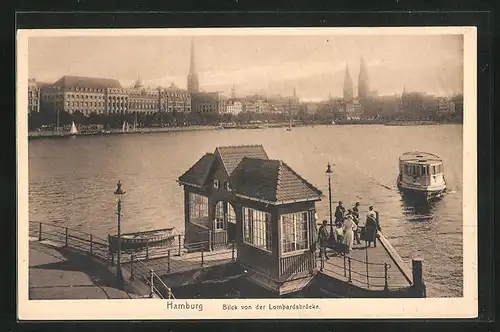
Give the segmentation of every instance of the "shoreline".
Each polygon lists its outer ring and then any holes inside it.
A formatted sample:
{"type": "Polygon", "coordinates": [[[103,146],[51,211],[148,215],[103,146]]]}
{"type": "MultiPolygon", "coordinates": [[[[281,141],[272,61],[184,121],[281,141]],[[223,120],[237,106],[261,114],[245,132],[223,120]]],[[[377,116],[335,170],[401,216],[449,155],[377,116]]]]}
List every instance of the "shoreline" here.
{"type": "MultiPolygon", "coordinates": [[[[257,129],[280,128],[284,128],[290,125],[287,123],[273,123],[271,124],[254,124],[236,125],[224,127],[206,125],[198,126],[147,128],[139,128],[134,131],[130,131],[124,132],[120,129],[111,129],[106,131],[92,132],[87,132],[72,134],[69,132],[41,131],[32,131],[28,132],[28,139],[53,138],[59,138],[75,136],[104,136],[111,135],[144,134],[171,132],[183,132],[196,131],[215,130],[238,129],[257,129]]],[[[430,122],[426,123],[410,121],[408,122],[390,122],[386,123],[378,122],[342,122],[334,124],[328,124],[320,123],[316,124],[312,123],[298,123],[292,124],[292,127],[330,126],[359,125],[401,126],[421,126],[457,124],[464,124],[462,123],[450,123],[430,122]]]]}

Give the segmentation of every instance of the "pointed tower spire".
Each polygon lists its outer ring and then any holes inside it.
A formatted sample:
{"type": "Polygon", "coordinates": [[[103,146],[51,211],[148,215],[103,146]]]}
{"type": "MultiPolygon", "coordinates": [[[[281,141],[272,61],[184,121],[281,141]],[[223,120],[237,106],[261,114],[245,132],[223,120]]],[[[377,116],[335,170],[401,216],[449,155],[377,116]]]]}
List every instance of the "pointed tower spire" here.
{"type": "Polygon", "coordinates": [[[234,99],[235,99],[236,95],[235,91],[235,87],[233,83],[231,90],[231,98],[234,99]]]}
{"type": "Polygon", "coordinates": [[[351,102],[353,99],[353,84],[352,79],[349,72],[349,68],[347,62],[346,63],[345,75],[344,82],[344,87],[343,91],[344,101],[347,102],[351,102]]]}
{"type": "Polygon", "coordinates": [[[360,70],[358,80],[358,97],[361,99],[368,97],[369,93],[369,80],[367,70],[364,61],[363,57],[361,57],[360,60],[360,70]]]}
{"type": "Polygon", "coordinates": [[[194,42],[192,38],[191,41],[191,48],[190,61],[190,65],[188,77],[187,82],[187,89],[189,93],[195,93],[199,92],[199,87],[198,76],[196,70],[195,53],[194,46],[194,42]]]}

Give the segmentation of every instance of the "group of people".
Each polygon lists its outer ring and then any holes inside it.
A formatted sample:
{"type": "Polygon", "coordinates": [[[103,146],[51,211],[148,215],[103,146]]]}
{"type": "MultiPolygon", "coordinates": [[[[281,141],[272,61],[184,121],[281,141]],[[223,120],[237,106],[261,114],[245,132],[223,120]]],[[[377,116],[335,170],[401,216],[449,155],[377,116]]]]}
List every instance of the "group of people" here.
{"type": "MultiPolygon", "coordinates": [[[[342,201],[339,201],[338,205],[335,210],[335,223],[333,231],[334,243],[334,250],[337,252],[348,253],[352,250],[354,243],[360,244],[362,240],[366,241],[369,247],[373,241],[374,247],[376,247],[376,241],[377,233],[380,229],[377,214],[374,210],[373,206],[370,206],[364,223],[361,222],[360,213],[360,203],[356,202],[353,208],[346,211],[342,201]]],[[[327,261],[326,248],[328,247],[330,236],[328,228],[328,222],[323,220],[322,225],[318,231],[318,242],[320,246],[320,257],[324,257],[327,261]]]]}

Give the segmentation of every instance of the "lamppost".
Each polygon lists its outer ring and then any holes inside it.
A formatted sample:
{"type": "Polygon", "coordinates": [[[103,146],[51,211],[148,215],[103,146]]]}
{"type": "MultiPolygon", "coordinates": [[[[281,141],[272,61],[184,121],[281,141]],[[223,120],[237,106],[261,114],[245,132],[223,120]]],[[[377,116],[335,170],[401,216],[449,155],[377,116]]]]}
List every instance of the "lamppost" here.
{"type": "Polygon", "coordinates": [[[121,204],[124,196],[126,192],[122,187],[121,180],[117,184],[117,188],[114,193],[115,196],[116,194],[117,200],[117,245],[118,249],[117,256],[117,278],[120,285],[123,283],[123,277],[121,269],[121,227],[120,223],[121,219],[121,204]]]}
{"type": "Polygon", "coordinates": [[[326,172],[328,175],[328,182],[329,202],[329,212],[330,232],[330,242],[333,246],[334,235],[332,211],[332,202],[331,183],[331,175],[333,172],[331,168],[331,164],[329,163],[328,163],[326,172]]]}

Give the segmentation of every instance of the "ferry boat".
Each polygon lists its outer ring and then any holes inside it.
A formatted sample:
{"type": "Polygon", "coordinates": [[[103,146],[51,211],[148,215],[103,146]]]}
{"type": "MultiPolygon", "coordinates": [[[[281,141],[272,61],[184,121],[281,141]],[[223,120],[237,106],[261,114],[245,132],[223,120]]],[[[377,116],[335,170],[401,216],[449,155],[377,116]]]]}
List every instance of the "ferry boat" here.
{"type": "Polygon", "coordinates": [[[397,180],[398,188],[405,194],[414,194],[427,200],[440,197],[446,189],[446,183],[443,171],[443,163],[441,158],[436,155],[430,153],[414,151],[415,152],[407,152],[400,156],[399,161],[399,175],[397,180]]]}
{"type": "MultiPolygon", "coordinates": [[[[176,231],[174,227],[162,229],[140,232],[120,234],[121,246],[122,251],[138,250],[146,247],[167,246],[172,244],[175,240],[176,235],[176,231]]],[[[116,252],[118,248],[118,235],[108,235],[108,241],[110,248],[112,252],[116,252]]]]}

